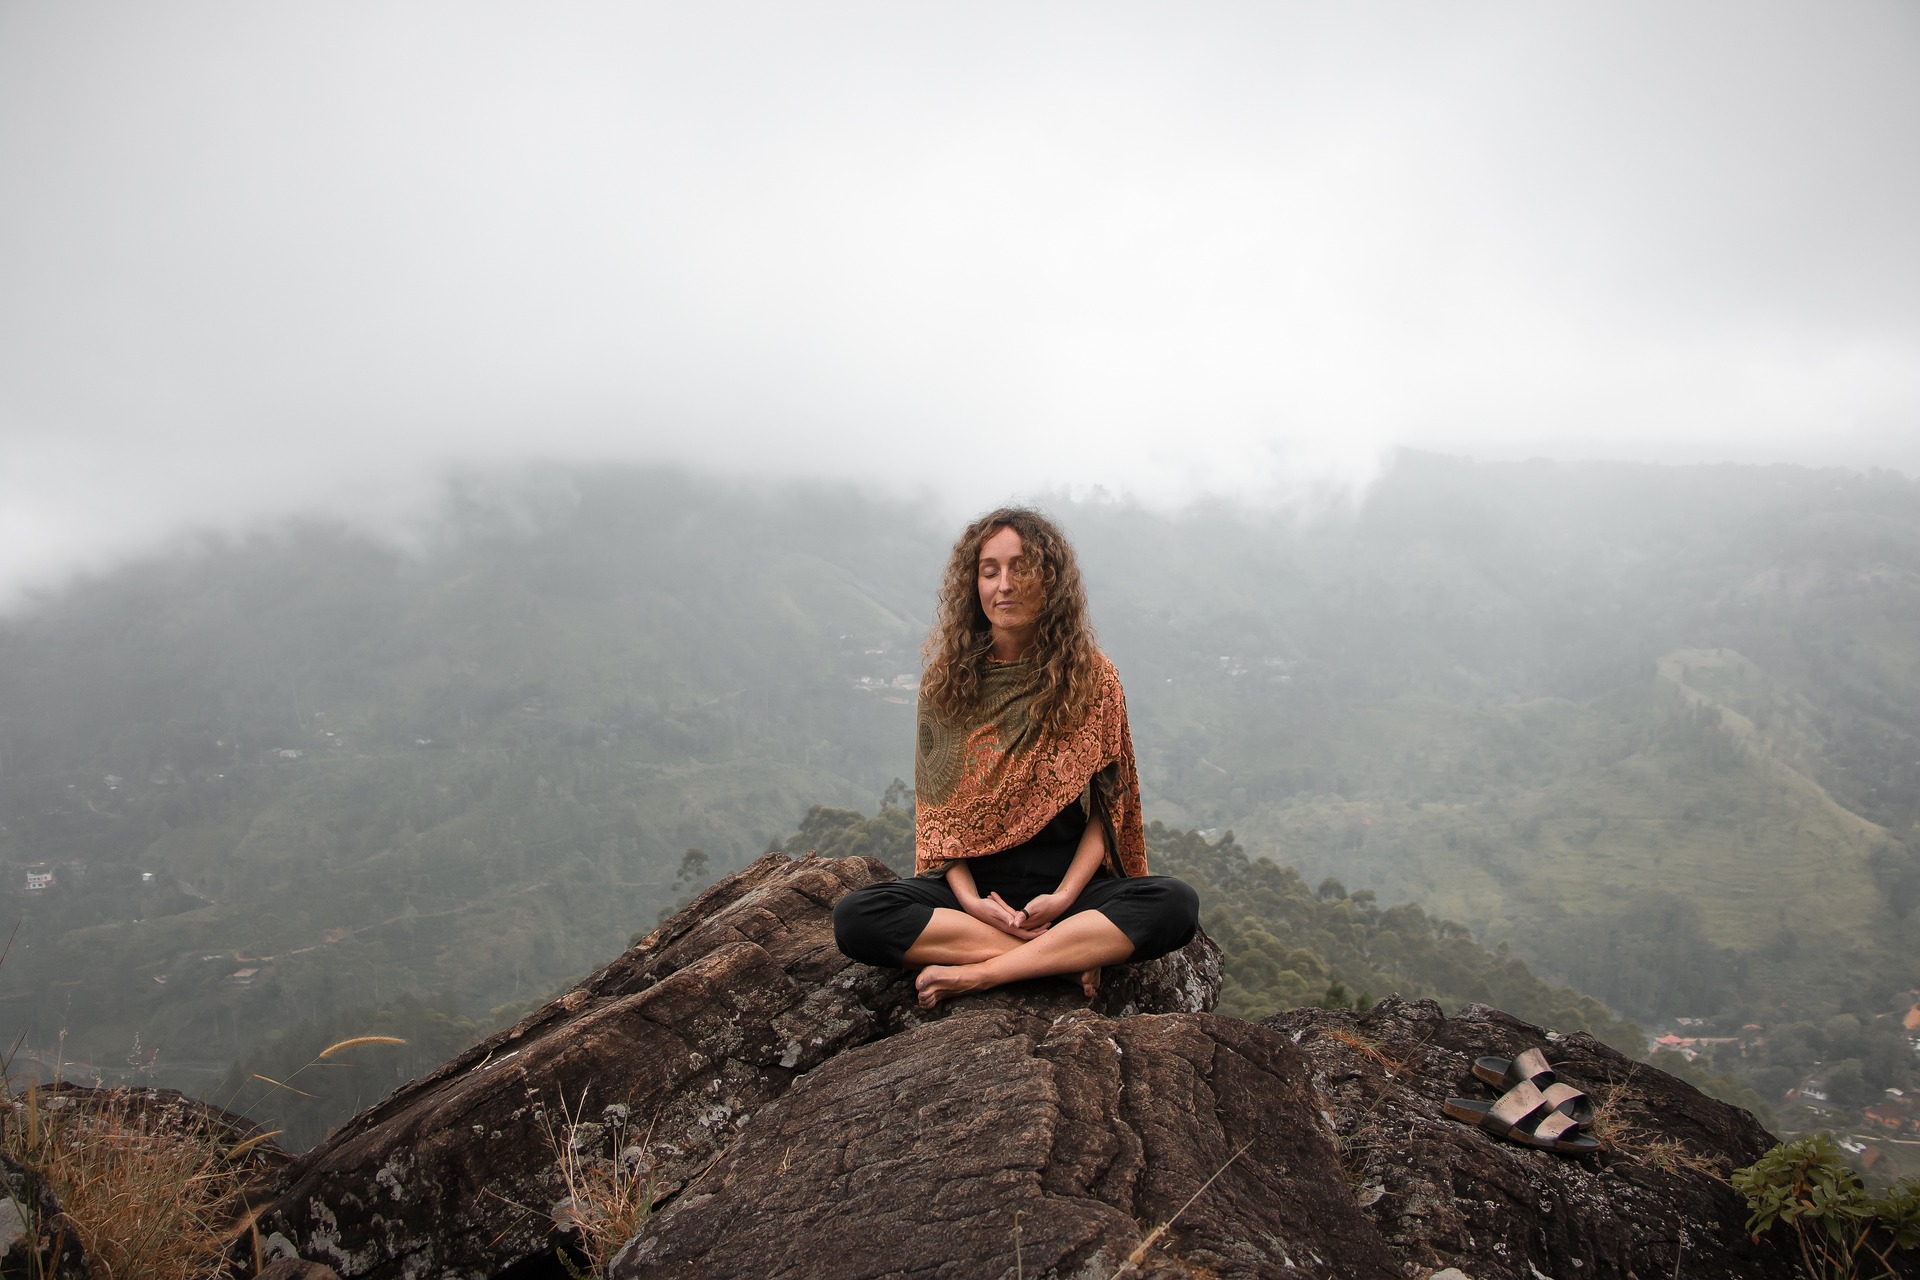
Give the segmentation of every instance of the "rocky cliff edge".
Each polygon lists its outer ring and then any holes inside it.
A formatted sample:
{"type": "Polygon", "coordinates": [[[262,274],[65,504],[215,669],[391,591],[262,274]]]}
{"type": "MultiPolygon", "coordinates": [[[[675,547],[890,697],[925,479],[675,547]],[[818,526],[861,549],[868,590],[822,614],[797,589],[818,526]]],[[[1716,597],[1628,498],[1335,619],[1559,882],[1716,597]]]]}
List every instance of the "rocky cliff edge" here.
{"type": "Polygon", "coordinates": [[[1791,1277],[1797,1268],[1785,1237],[1753,1244],[1725,1175],[1772,1144],[1752,1117],[1582,1035],[1560,1037],[1481,1006],[1448,1018],[1435,1003],[1386,1000],[1367,1013],[1300,1009],[1253,1024],[1210,1014],[1220,977],[1219,951],[1204,937],[1163,961],[1114,969],[1091,1008],[1067,982],[1033,983],[918,1010],[908,978],[848,961],[833,948],[830,907],[843,892],[893,874],[876,861],[768,855],[713,888],[613,963],[537,1012],[364,1112],[288,1168],[255,1223],[268,1255],[323,1263],[345,1278],[567,1276],[557,1249],[579,1239],[567,1176],[621,1175],[645,1188],[649,1209],[611,1262],[612,1277],[1303,1277],[1540,1280],[1544,1277],[1791,1277]],[[1489,1096],[1470,1074],[1476,1055],[1510,1056],[1534,1043],[1601,1104],[1606,1151],[1577,1159],[1520,1148],[1440,1116],[1446,1095],[1489,1096]]]}

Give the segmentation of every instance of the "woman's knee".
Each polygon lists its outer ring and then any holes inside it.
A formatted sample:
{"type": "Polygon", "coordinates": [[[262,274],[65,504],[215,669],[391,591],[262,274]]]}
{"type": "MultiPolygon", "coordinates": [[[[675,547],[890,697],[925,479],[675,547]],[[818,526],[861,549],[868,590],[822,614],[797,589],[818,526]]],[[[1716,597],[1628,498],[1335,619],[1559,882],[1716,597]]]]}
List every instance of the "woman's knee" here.
{"type": "Polygon", "coordinates": [[[1190,941],[1198,926],[1199,918],[1199,900],[1197,891],[1183,880],[1169,877],[1169,896],[1167,908],[1170,916],[1174,919],[1184,936],[1183,942],[1190,941]]]}
{"type": "Polygon", "coordinates": [[[1179,949],[1192,941],[1197,932],[1199,919],[1199,900],[1197,892],[1187,882],[1171,877],[1163,877],[1160,882],[1155,924],[1156,954],[1162,954],[1179,949]]]}
{"type": "Polygon", "coordinates": [[[908,905],[897,901],[898,895],[888,891],[888,884],[862,886],[842,896],[833,907],[834,934],[837,948],[851,959],[879,967],[900,967],[901,935],[911,926],[902,918],[910,913],[908,905]]]}
{"type": "Polygon", "coordinates": [[[870,912],[861,900],[865,888],[854,890],[843,896],[834,904],[833,920],[836,945],[843,954],[855,959],[863,959],[863,954],[870,949],[865,945],[871,938],[870,912]]]}

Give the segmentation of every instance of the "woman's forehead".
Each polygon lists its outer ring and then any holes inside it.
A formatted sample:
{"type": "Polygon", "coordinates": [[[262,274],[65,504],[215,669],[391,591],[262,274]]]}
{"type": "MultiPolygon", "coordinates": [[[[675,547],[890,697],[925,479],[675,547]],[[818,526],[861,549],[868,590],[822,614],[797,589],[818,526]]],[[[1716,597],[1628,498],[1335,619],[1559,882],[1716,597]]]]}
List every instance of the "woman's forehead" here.
{"type": "Polygon", "coordinates": [[[984,559],[1006,560],[1022,555],[1024,551],[1024,542],[1017,530],[1011,526],[1002,526],[995,530],[980,544],[979,558],[984,559]]]}

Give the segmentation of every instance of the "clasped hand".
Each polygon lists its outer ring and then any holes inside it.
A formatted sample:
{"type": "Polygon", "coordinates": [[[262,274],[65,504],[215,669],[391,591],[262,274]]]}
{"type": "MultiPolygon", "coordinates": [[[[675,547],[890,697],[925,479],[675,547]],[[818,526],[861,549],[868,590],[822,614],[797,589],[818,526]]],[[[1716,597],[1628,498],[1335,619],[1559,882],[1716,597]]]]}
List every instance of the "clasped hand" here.
{"type": "Polygon", "coordinates": [[[1046,931],[1056,919],[1071,906],[1073,900],[1057,892],[1039,895],[1030,900],[1024,909],[1015,909],[1003,900],[996,891],[983,898],[975,898],[965,904],[968,913],[1007,934],[1024,941],[1036,938],[1046,931]]]}

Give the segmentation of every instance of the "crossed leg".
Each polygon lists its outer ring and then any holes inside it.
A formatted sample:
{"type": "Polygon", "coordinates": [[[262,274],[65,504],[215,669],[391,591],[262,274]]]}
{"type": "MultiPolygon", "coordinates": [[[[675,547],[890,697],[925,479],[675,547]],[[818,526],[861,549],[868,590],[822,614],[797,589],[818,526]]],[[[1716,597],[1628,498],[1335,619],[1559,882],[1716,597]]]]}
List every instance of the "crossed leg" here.
{"type": "Polygon", "coordinates": [[[1100,968],[1125,961],[1135,949],[1131,940],[1099,910],[1086,910],[1060,920],[1034,939],[1022,942],[963,912],[937,907],[927,926],[904,955],[908,965],[926,965],[916,980],[920,1005],[930,1008],[948,996],[1044,976],[1077,975],[1089,999],[1097,992],[1100,968]]]}

